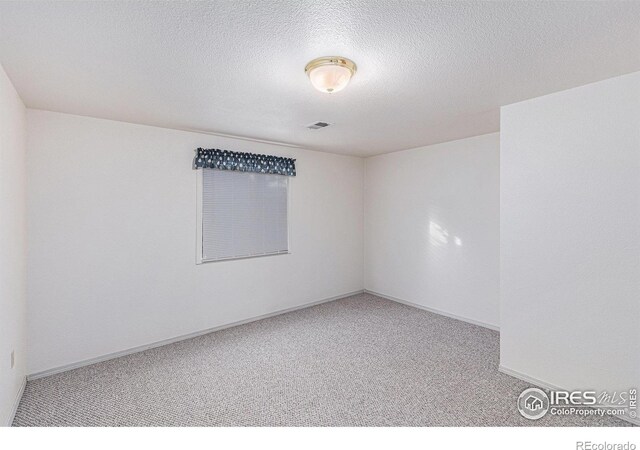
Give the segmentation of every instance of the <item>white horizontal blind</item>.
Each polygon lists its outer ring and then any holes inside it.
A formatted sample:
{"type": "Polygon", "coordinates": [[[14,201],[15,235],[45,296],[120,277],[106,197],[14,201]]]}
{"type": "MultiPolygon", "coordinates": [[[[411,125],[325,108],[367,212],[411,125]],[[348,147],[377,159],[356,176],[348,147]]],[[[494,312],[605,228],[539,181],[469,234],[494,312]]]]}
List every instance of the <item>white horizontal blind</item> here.
{"type": "Polygon", "coordinates": [[[287,218],[288,196],[288,176],[210,169],[203,169],[202,214],[202,261],[210,261],[284,253],[288,252],[288,227],[287,218]]]}

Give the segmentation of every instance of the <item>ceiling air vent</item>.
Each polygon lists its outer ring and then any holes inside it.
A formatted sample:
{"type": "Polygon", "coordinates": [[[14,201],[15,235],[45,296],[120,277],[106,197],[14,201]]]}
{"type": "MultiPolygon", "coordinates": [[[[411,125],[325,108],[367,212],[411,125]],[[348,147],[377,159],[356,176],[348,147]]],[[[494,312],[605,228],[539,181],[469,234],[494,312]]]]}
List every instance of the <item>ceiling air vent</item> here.
{"type": "Polygon", "coordinates": [[[315,130],[324,128],[329,126],[330,124],[328,123],[319,121],[308,125],[305,127],[311,130],[315,130]]]}

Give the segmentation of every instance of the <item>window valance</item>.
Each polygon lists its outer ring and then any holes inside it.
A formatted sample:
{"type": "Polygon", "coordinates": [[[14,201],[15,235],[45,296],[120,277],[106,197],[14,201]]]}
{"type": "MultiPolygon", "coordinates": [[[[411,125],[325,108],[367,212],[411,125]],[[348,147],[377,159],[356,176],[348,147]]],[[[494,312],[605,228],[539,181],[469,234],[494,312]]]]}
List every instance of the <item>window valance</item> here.
{"type": "Polygon", "coordinates": [[[228,151],[228,150],[197,148],[193,164],[194,169],[203,168],[240,171],[282,175],[289,176],[296,176],[295,159],[268,155],[228,151]]]}

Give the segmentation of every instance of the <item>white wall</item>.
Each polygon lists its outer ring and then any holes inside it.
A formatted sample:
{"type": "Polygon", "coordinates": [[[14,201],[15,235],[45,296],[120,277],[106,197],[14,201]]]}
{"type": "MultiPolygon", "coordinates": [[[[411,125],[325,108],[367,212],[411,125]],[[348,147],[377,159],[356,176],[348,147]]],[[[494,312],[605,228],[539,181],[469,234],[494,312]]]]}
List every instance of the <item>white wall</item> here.
{"type": "Polygon", "coordinates": [[[26,176],[25,156],[26,152],[26,113],[24,105],[2,67],[0,65],[0,425],[7,425],[11,419],[16,399],[23,385],[26,368],[26,176]],[[11,368],[11,351],[15,352],[15,367],[11,368]]]}
{"type": "Polygon", "coordinates": [[[639,72],[503,107],[501,113],[501,364],[507,369],[565,389],[595,389],[620,390],[640,386],[640,167],[640,76],[639,72]]]}
{"type": "Polygon", "coordinates": [[[470,321],[497,327],[499,320],[499,134],[495,133],[466,139],[368,158],[365,164],[365,288],[371,291],[429,308],[470,321]]]}
{"type": "Polygon", "coordinates": [[[28,110],[28,234],[29,242],[28,277],[29,299],[28,313],[30,350],[29,373],[34,373],[138,346],[357,291],[362,289],[363,163],[362,159],[200,134],[34,110],[28,110]],[[273,154],[297,158],[298,176],[291,181],[291,254],[225,262],[196,265],[196,172],[191,169],[194,149],[201,146],[273,154]]]}

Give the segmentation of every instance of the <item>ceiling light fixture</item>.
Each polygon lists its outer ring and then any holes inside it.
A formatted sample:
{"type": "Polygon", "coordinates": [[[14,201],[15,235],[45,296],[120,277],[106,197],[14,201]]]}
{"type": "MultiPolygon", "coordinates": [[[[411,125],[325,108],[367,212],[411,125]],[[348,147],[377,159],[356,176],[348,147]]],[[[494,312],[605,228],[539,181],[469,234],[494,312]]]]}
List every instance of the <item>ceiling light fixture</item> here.
{"type": "Polygon", "coordinates": [[[317,58],[311,61],[306,65],[305,72],[308,76],[313,86],[318,90],[325,93],[332,93],[337,92],[345,88],[349,82],[351,78],[356,72],[357,68],[355,63],[347,58],[335,56],[317,58]]]}

